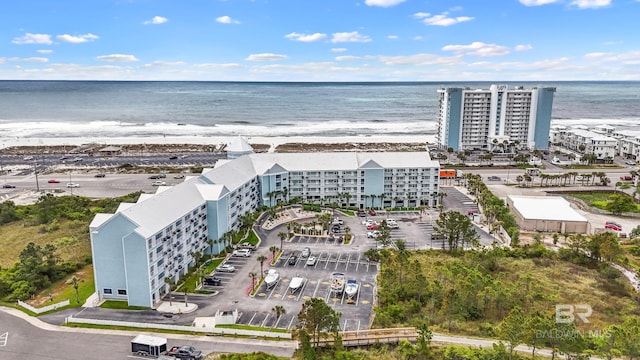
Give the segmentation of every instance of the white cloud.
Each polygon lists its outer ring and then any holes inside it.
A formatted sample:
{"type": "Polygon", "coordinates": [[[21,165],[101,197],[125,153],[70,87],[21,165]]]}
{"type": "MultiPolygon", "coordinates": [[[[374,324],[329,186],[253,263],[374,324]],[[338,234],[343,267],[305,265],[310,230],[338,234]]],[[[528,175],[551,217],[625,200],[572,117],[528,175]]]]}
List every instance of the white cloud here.
{"type": "Polygon", "coordinates": [[[160,16],[154,16],[152,19],[144,21],[143,24],[148,25],[152,24],[153,25],[162,24],[168,22],[168,18],[167,18],[160,16]]]}
{"type": "Polygon", "coordinates": [[[419,35],[415,35],[417,36],[412,37],[412,40],[416,41],[420,41],[423,40],[423,37],[419,35]]]}
{"type": "Polygon", "coordinates": [[[260,54],[252,54],[248,56],[245,60],[250,61],[262,62],[271,61],[275,61],[286,60],[289,56],[270,53],[262,53],[260,54]]]}
{"type": "Polygon", "coordinates": [[[24,36],[15,38],[12,41],[13,44],[20,44],[18,45],[27,44],[42,44],[49,45],[53,43],[51,39],[51,35],[47,34],[38,34],[26,33],[24,36]]]}
{"type": "Polygon", "coordinates": [[[93,34],[89,33],[87,34],[75,36],[67,34],[59,35],[56,36],[56,39],[62,41],[62,42],[73,43],[82,43],[97,40],[99,37],[93,34]]]}
{"type": "Polygon", "coordinates": [[[40,49],[42,50],[37,50],[35,51],[41,54],[49,54],[53,53],[53,50],[47,49],[40,49]]]}
{"type": "Polygon", "coordinates": [[[216,18],[216,22],[224,24],[240,24],[240,22],[228,16],[221,16],[216,18]]]}
{"type": "Polygon", "coordinates": [[[236,63],[204,63],[200,64],[195,64],[194,67],[205,68],[218,68],[222,69],[239,68],[244,67],[240,64],[236,63]]]}
{"type": "Polygon", "coordinates": [[[330,50],[333,52],[346,52],[347,50],[347,48],[331,48],[330,50]]]}
{"type": "Polygon", "coordinates": [[[388,34],[387,39],[393,40],[397,40],[399,37],[396,35],[389,35],[388,34]]]}
{"type": "Polygon", "coordinates": [[[530,44],[525,44],[527,45],[522,44],[524,45],[516,45],[514,49],[516,51],[524,51],[529,50],[533,48],[530,44]]]}
{"type": "Polygon", "coordinates": [[[439,15],[433,15],[429,13],[424,13],[420,12],[413,15],[414,18],[422,19],[422,22],[427,25],[436,26],[449,26],[464,22],[470,21],[474,19],[473,17],[464,16],[454,17],[449,17],[447,11],[439,15]]]}
{"type": "Polygon", "coordinates": [[[14,62],[24,62],[41,63],[45,63],[49,61],[49,59],[44,57],[32,57],[26,58],[12,57],[7,60],[14,62]]]}
{"type": "Polygon", "coordinates": [[[588,53],[583,56],[587,59],[596,60],[599,62],[618,62],[629,65],[635,65],[640,64],[640,51],[631,51],[624,53],[610,53],[600,52],[588,53]]]}
{"type": "Polygon", "coordinates": [[[610,5],[611,4],[611,0],[575,0],[571,2],[571,5],[576,6],[581,9],[585,9],[589,8],[596,9],[594,8],[606,7],[610,5]]]}
{"type": "Polygon", "coordinates": [[[111,62],[133,62],[140,61],[134,55],[120,54],[109,54],[111,55],[107,55],[97,56],[96,59],[100,61],[111,62]]]}
{"type": "Polygon", "coordinates": [[[363,59],[361,57],[357,56],[339,56],[335,58],[337,62],[338,61],[350,61],[363,59]]]}
{"type": "Polygon", "coordinates": [[[437,65],[450,65],[459,64],[461,60],[460,56],[445,57],[439,56],[432,54],[421,53],[407,56],[380,56],[379,60],[385,64],[390,66],[401,65],[414,65],[418,66],[437,65]]]}
{"type": "Polygon", "coordinates": [[[391,7],[397,5],[406,1],[407,0],[365,0],[365,4],[369,6],[387,7],[391,7]]]}
{"type": "Polygon", "coordinates": [[[334,43],[353,42],[357,42],[364,43],[373,41],[369,36],[359,34],[356,30],[353,32],[346,32],[336,33],[332,34],[332,38],[331,42],[334,43]]]}
{"type": "Polygon", "coordinates": [[[447,45],[442,48],[443,51],[452,51],[458,53],[464,53],[468,55],[480,56],[481,57],[500,56],[509,54],[509,49],[506,47],[494,44],[488,44],[481,42],[474,42],[468,45],[447,45]]]}
{"type": "Polygon", "coordinates": [[[320,33],[308,34],[301,34],[293,32],[289,34],[285,35],[285,38],[290,39],[295,41],[306,42],[313,42],[322,40],[326,38],[328,36],[325,34],[320,33]]]}
{"type": "Polygon", "coordinates": [[[559,0],[519,0],[521,4],[525,5],[526,6],[538,6],[555,3],[561,1],[559,0]]]}
{"type": "Polygon", "coordinates": [[[185,65],[186,63],[187,62],[179,61],[174,62],[160,61],[154,61],[154,62],[142,65],[146,68],[159,67],[168,67],[185,65]]]}

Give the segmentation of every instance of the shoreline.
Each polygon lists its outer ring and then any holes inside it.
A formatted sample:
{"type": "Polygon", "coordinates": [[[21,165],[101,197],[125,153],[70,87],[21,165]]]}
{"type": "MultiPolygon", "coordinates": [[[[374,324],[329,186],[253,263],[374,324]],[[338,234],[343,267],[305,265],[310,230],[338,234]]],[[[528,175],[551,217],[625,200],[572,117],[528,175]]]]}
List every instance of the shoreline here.
{"type": "MultiPolygon", "coordinates": [[[[66,147],[70,149],[89,144],[96,144],[102,147],[111,146],[141,146],[174,148],[181,145],[199,147],[205,146],[216,147],[227,145],[239,136],[194,137],[168,136],[142,137],[98,138],[91,137],[57,138],[19,138],[15,139],[5,138],[0,138],[0,153],[11,148],[66,147]]],[[[274,151],[278,147],[284,145],[290,148],[302,145],[322,144],[326,145],[337,144],[383,144],[387,143],[396,144],[431,144],[435,143],[435,137],[431,136],[387,135],[389,136],[347,136],[325,137],[305,137],[301,136],[285,137],[280,136],[272,137],[245,137],[252,146],[257,144],[256,151],[274,151]]]]}

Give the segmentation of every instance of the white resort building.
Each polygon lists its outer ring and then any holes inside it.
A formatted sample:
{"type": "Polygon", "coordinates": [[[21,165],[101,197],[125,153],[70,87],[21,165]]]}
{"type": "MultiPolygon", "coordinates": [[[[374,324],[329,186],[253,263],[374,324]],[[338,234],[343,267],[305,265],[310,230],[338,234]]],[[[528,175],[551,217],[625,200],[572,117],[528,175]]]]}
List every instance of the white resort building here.
{"type": "Polygon", "coordinates": [[[431,159],[428,152],[383,152],[275,153],[251,154],[246,141],[241,139],[242,144],[235,144],[231,148],[237,158],[219,161],[213,169],[205,169],[200,176],[189,177],[176,186],[160,186],[155,194],[143,194],[136,203],[122,203],[114,214],[97,214],[90,225],[90,232],[96,290],[100,299],[126,300],[130,306],[154,307],[169,290],[169,284],[173,284],[195,264],[192,254],[196,252],[220,253],[225,245],[218,241],[230,230],[239,228],[241,217],[263,205],[272,206],[277,201],[297,197],[309,202],[330,199],[343,205],[359,208],[436,205],[439,180],[439,163],[431,159]]]}
{"type": "Polygon", "coordinates": [[[468,150],[478,150],[512,152],[516,149],[547,149],[554,93],[557,90],[553,87],[534,87],[527,89],[521,86],[511,87],[504,85],[492,85],[489,89],[453,88],[439,88],[439,121],[436,136],[436,143],[443,148],[451,148],[455,151],[468,150]]]}

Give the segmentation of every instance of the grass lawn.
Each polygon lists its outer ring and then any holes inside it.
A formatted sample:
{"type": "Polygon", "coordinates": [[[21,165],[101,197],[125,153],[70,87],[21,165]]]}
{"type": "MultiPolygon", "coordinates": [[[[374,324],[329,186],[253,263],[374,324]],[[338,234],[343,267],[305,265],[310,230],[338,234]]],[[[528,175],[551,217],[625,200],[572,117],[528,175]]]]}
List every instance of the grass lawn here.
{"type": "Polygon", "coordinates": [[[226,328],[233,329],[250,330],[254,331],[275,332],[286,333],[290,332],[289,330],[285,329],[277,328],[273,328],[259,327],[246,325],[232,324],[225,324],[223,325],[217,325],[216,328],[226,328]]]}
{"type": "MultiPolygon", "coordinates": [[[[610,201],[610,196],[614,194],[613,192],[577,192],[575,193],[566,193],[563,195],[571,196],[582,200],[589,205],[601,209],[606,210],[606,206],[610,201]]],[[[636,204],[636,210],[632,212],[640,212],[640,204],[636,204]]]]}
{"type": "Polygon", "coordinates": [[[59,229],[50,232],[42,231],[42,226],[33,226],[29,225],[24,221],[17,221],[0,226],[0,234],[0,267],[4,268],[8,268],[12,266],[18,261],[20,252],[25,248],[28,243],[32,242],[43,247],[47,244],[52,244],[56,246],[57,253],[63,261],[84,262],[85,258],[91,254],[90,243],[86,222],[61,220],[59,229]]]}
{"type": "Polygon", "coordinates": [[[93,273],[93,267],[89,265],[78,271],[73,274],[78,278],[78,292],[79,302],[77,301],[75,289],[70,281],[71,276],[69,276],[65,279],[57,281],[48,288],[43,290],[32,300],[26,302],[35,307],[40,307],[66,300],[70,300],[70,307],[79,307],[84,304],[84,303],[89,296],[95,292],[95,289],[93,273]]]}
{"type": "Polygon", "coordinates": [[[247,237],[242,243],[249,243],[252,245],[257,245],[259,241],[258,237],[257,236],[253,230],[252,229],[249,233],[249,234],[247,237]]]}
{"type": "Polygon", "coordinates": [[[149,309],[148,307],[138,306],[129,306],[126,301],[111,300],[107,300],[99,307],[104,308],[110,309],[131,310],[145,310],[149,309]]]}
{"type": "MultiPolygon", "coordinates": [[[[183,283],[177,291],[182,292],[186,291],[189,293],[194,293],[196,290],[196,284],[199,280],[197,273],[194,271],[192,271],[190,276],[185,279],[183,283]]],[[[218,265],[223,261],[223,258],[213,258],[209,263],[209,265],[203,265],[206,270],[206,274],[208,275],[213,272],[218,265]]],[[[208,259],[205,261],[209,261],[208,259]]]]}

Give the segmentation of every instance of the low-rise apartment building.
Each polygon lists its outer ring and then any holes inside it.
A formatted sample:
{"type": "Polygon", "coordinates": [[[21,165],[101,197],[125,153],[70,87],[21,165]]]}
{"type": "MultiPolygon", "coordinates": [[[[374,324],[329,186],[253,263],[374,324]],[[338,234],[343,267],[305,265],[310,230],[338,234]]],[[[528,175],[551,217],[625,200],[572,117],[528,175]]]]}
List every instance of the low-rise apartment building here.
{"type": "Polygon", "coordinates": [[[439,180],[439,163],[431,159],[428,152],[358,153],[335,152],[331,153],[272,153],[244,155],[234,159],[219,161],[213,169],[205,169],[201,175],[188,178],[178,185],[160,187],[155,194],[143,194],[136,203],[122,203],[114,214],[97,214],[90,225],[90,232],[96,290],[100,299],[127,300],[129,305],[155,307],[171,286],[195,264],[194,254],[207,252],[220,253],[226,245],[223,237],[228,231],[239,228],[242,215],[255,211],[260,205],[273,206],[278,201],[298,197],[308,202],[333,201],[356,208],[436,205],[439,180]]]}

